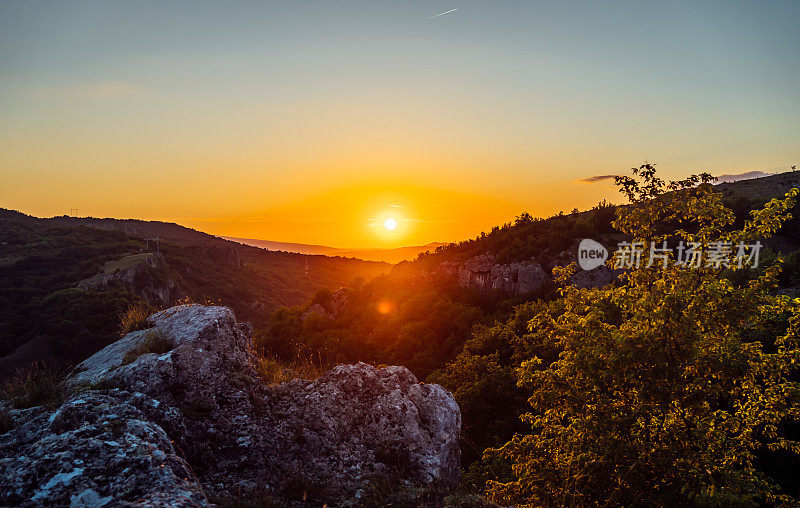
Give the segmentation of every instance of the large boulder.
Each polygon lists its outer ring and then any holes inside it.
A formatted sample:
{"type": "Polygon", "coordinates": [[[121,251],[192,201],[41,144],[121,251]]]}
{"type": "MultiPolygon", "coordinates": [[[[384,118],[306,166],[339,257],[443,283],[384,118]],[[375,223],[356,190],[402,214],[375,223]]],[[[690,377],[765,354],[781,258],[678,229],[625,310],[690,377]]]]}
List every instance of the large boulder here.
{"type": "Polygon", "coordinates": [[[181,418],[175,411],[143,395],[115,390],[109,393],[89,392],[74,395],[52,413],[41,408],[8,411],[15,425],[11,431],[0,435],[0,504],[31,506],[95,506],[120,505],[130,503],[153,506],[205,506],[209,504],[189,464],[178,455],[167,433],[153,419],[168,420],[181,418]]]}
{"type": "Polygon", "coordinates": [[[275,433],[289,438],[296,435],[286,453],[305,474],[320,484],[346,486],[356,497],[368,482],[383,476],[400,476],[412,484],[425,485],[435,484],[454,485],[458,482],[460,454],[457,440],[460,430],[460,411],[451,394],[438,385],[421,384],[407,368],[394,366],[379,369],[363,363],[355,365],[340,365],[314,381],[297,380],[274,387],[270,413],[276,424],[275,433]]]}
{"type": "MultiPolygon", "coordinates": [[[[245,496],[265,490],[280,498],[304,497],[341,505],[354,504],[374,484],[389,480],[405,487],[452,486],[458,482],[460,411],[451,394],[439,386],[422,384],[404,367],[377,368],[364,364],[339,366],[314,381],[297,380],[279,385],[268,385],[260,380],[248,335],[227,307],[177,306],[149,317],[150,329],[134,331],[78,365],[68,383],[82,394],[52,413],[40,410],[39,421],[59,421],[60,412],[88,415],[68,441],[53,438],[54,427],[45,425],[37,435],[37,449],[46,456],[61,455],[67,446],[76,450],[108,441],[127,447],[118,430],[108,436],[103,423],[117,418],[122,428],[146,429],[148,442],[166,460],[178,451],[197,476],[175,474],[175,482],[160,474],[129,480],[137,485],[150,485],[148,492],[169,500],[181,495],[187,504],[203,505],[207,495],[223,495],[234,491],[245,496]]],[[[29,502],[48,474],[72,474],[72,463],[65,459],[21,486],[0,487],[0,495],[29,502]]],[[[114,504],[130,500],[139,490],[119,490],[111,477],[99,475],[95,481],[80,483],[89,496],[112,499],[114,504]]],[[[29,440],[18,424],[2,441],[8,449],[23,450],[29,440]]],[[[16,462],[4,469],[11,474],[29,463],[16,462]]],[[[99,469],[107,457],[100,454],[93,467],[99,469]]],[[[171,461],[170,471],[180,471],[180,462],[171,461]]],[[[84,468],[84,475],[93,478],[96,470],[84,468]]],[[[145,476],[148,469],[137,462],[139,470],[145,476]]],[[[60,494],[51,501],[58,504],[64,497],[60,494]]]]}

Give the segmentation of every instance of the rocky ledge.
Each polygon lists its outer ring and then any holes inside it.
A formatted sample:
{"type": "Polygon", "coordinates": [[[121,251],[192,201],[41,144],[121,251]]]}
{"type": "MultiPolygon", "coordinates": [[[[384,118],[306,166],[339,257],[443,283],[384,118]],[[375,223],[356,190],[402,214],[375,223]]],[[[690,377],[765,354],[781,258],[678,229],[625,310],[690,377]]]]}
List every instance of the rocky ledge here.
{"type": "Polygon", "coordinates": [[[328,506],[356,505],[375,485],[391,483],[402,488],[448,487],[458,483],[460,411],[451,394],[438,385],[422,384],[404,367],[377,368],[364,364],[340,365],[316,380],[297,380],[278,385],[265,384],[258,376],[246,331],[227,307],[178,306],[149,317],[150,328],[131,333],[82,362],[67,380],[74,393],[57,409],[34,408],[8,411],[13,428],[0,437],[0,505],[145,506],[210,506],[217,497],[270,497],[291,503],[296,500],[327,502],[328,506]]]}
{"type": "MultiPolygon", "coordinates": [[[[524,295],[535,292],[553,280],[552,269],[556,266],[562,266],[577,261],[573,251],[577,249],[577,241],[574,249],[559,254],[560,263],[551,263],[546,269],[534,258],[524,261],[501,264],[497,263],[495,256],[487,253],[473,257],[463,262],[447,261],[440,263],[436,270],[437,273],[456,280],[460,286],[473,287],[483,293],[498,292],[507,295],[524,295]]],[[[623,271],[610,268],[603,265],[588,271],[577,268],[570,281],[572,285],[582,288],[602,287],[615,281],[623,271]]]]}

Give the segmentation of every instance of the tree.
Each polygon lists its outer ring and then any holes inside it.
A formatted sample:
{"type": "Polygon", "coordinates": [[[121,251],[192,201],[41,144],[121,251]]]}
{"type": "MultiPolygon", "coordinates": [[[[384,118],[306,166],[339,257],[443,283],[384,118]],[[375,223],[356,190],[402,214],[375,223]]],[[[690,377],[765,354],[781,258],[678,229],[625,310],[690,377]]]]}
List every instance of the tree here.
{"type": "MultiPolygon", "coordinates": [[[[681,267],[672,259],[668,266],[644,264],[627,272],[624,283],[594,290],[563,286],[557,312],[543,310],[529,322],[532,339],[559,349],[558,358],[547,365],[534,355],[518,368],[519,384],[529,390],[531,410],[522,417],[532,427],[529,434],[516,436],[500,448],[487,450],[486,460],[502,459],[512,464],[514,480],[489,482],[488,493],[496,502],[524,505],[753,505],[766,502],[793,502],[772,480],[757,468],[758,454],[767,449],[800,453],[800,444],[784,436],[783,425],[799,418],[797,368],[800,363],[800,300],[769,293],[780,271],[779,262],[738,285],[727,278],[725,266],[681,267]],[[765,334],[777,315],[789,316],[777,332],[765,334]]],[[[787,219],[798,189],[754,212],[741,230],[729,229],[735,218],[708,184],[711,175],[704,174],[668,184],[656,177],[655,167],[647,164],[633,170],[633,177],[619,177],[616,182],[632,203],[619,209],[613,226],[644,245],[644,251],[665,241],[697,242],[706,253],[715,242],[748,242],[765,239],[787,219]]],[[[575,265],[557,271],[562,282],[567,281],[575,265]]]]}

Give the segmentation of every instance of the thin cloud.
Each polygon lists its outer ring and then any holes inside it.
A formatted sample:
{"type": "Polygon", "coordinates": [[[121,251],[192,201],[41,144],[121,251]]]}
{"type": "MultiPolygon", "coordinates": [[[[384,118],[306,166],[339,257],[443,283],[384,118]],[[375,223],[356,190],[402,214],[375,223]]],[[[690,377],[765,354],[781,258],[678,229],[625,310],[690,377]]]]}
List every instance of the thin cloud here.
{"type": "Polygon", "coordinates": [[[143,94],[145,90],[138,86],[127,83],[116,81],[105,81],[103,82],[93,82],[77,83],[65,86],[47,87],[35,87],[30,90],[33,95],[42,98],[94,99],[117,99],[130,97],[143,94]]]}
{"type": "Polygon", "coordinates": [[[437,14],[428,18],[429,20],[432,19],[448,14],[458,11],[458,8],[456,8],[443,12],[437,14]]]}
{"type": "Polygon", "coordinates": [[[582,179],[578,179],[577,181],[585,183],[595,183],[607,180],[611,180],[615,179],[618,175],[611,174],[609,175],[598,175],[592,176],[582,179]]]}

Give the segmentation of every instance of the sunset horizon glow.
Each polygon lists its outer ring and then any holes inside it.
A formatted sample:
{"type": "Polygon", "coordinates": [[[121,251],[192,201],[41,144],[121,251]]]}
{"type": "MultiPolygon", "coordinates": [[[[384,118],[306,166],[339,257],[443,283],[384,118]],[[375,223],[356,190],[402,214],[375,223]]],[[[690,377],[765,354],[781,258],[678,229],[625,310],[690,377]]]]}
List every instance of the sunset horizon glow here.
{"type": "Polygon", "coordinates": [[[800,17],[800,3],[785,1],[756,4],[732,2],[593,2],[505,5],[492,2],[245,2],[234,5],[180,1],[121,3],[3,3],[0,10],[0,206],[39,216],[57,216],[78,208],[77,215],[169,221],[221,236],[345,247],[388,248],[469,239],[526,212],[539,217],[591,207],[601,200],[622,201],[611,180],[597,176],[622,173],[646,160],[657,163],[661,176],[676,180],[692,173],[735,174],[753,170],[779,172],[798,162],[800,39],[794,24],[800,17]]]}

